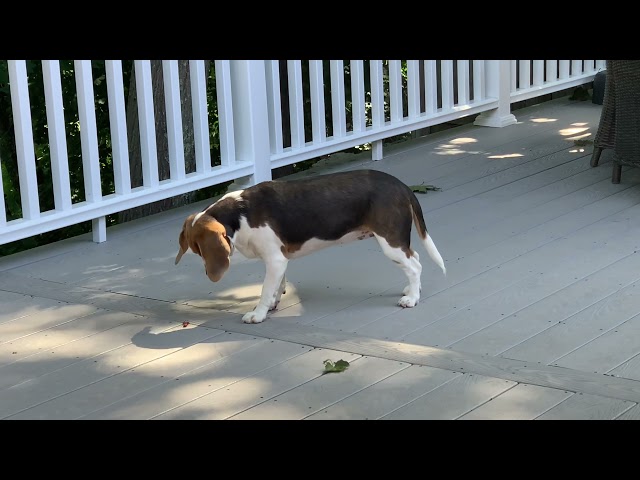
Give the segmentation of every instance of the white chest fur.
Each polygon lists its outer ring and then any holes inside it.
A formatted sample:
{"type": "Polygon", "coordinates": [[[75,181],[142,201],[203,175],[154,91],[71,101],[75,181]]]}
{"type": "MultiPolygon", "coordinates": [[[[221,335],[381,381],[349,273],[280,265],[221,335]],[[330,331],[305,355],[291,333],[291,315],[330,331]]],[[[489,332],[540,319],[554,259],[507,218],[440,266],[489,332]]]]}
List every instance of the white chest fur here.
{"type": "Polygon", "coordinates": [[[248,258],[253,258],[260,257],[264,259],[275,251],[279,251],[283,244],[270,227],[264,226],[254,228],[250,227],[245,217],[240,217],[240,228],[236,231],[231,239],[236,249],[244,256],[248,258]]]}

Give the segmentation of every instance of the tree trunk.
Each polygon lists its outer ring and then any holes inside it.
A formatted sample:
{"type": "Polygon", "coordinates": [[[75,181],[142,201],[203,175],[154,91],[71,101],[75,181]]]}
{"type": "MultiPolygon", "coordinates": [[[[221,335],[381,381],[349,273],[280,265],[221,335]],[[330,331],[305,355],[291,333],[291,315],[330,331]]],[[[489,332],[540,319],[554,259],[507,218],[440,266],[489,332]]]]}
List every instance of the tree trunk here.
{"type": "MultiPolygon", "coordinates": [[[[170,178],[170,172],[168,152],[167,123],[163,82],[162,61],[154,60],[151,65],[153,96],[159,176],[160,181],[170,178]]],[[[187,173],[195,171],[195,156],[194,133],[189,64],[189,60],[179,60],[179,80],[185,156],[185,169],[187,173]]],[[[135,71],[131,75],[126,117],[132,187],[137,187],[143,184],[140,138],[135,71]]],[[[196,192],[190,192],[185,194],[144,205],[120,212],[118,216],[119,223],[143,217],[193,202],[196,192]]],[[[211,62],[205,60],[205,73],[208,80],[211,62]]]]}

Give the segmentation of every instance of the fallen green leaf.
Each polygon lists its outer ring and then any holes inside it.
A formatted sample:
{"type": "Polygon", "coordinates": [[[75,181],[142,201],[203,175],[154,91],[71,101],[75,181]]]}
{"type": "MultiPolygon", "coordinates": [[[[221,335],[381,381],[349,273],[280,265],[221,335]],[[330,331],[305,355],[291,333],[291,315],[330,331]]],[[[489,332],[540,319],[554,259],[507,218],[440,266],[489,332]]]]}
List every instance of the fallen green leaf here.
{"type": "Polygon", "coordinates": [[[441,188],[437,187],[433,185],[427,185],[422,184],[418,185],[413,185],[409,187],[413,192],[426,194],[429,190],[437,191],[441,191],[441,188]]]}
{"type": "Polygon", "coordinates": [[[585,139],[577,139],[575,140],[574,141],[574,145],[577,146],[583,146],[590,145],[594,143],[593,140],[585,139]]]}
{"type": "Polygon", "coordinates": [[[341,359],[334,363],[330,360],[325,360],[324,362],[325,368],[323,374],[336,372],[337,373],[341,372],[345,370],[349,367],[349,362],[341,359]]]}

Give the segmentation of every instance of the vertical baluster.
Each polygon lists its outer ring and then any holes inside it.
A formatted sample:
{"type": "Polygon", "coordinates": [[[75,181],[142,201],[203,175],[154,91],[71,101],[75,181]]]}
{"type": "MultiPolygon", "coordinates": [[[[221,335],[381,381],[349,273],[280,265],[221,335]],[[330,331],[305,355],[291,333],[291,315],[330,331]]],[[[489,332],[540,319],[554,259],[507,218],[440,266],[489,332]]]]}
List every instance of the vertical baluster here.
{"type": "Polygon", "coordinates": [[[365,105],[364,78],[364,66],[362,60],[351,60],[350,63],[351,88],[352,102],[352,116],[353,132],[359,132],[364,131],[366,126],[365,105]]]}
{"type": "Polygon", "coordinates": [[[236,160],[236,156],[234,140],[232,97],[231,94],[230,60],[216,60],[214,63],[217,101],[219,141],[220,145],[221,165],[228,166],[235,164],[236,160]]]}
{"type": "Polygon", "coordinates": [[[429,116],[435,114],[437,111],[438,100],[437,95],[437,64],[435,60],[425,60],[424,64],[425,86],[425,94],[426,112],[429,116]]]}
{"type": "Polygon", "coordinates": [[[346,134],[345,96],[344,77],[344,62],[341,60],[332,60],[330,65],[332,106],[333,134],[333,138],[343,138],[346,134]]]}
{"type": "Polygon", "coordinates": [[[546,60],[546,82],[548,83],[557,81],[558,77],[558,60],[546,60]]]}
{"type": "Polygon", "coordinates": [[[572,60],[571,63],[571,76],[578,76],[582,74],[583,72],[582,60],[572,60]]]}
{"type": "Polygon", "coordinates": [[[50,148],[52,179],[54,192],[55,210],[60,211],[68,211],[72,207],[67,147],[60,70],[59,60],[43,60],[42,64],[49,143],[50,148]]]}
{"type": "Polygon", "coordinates": [[[568,60],[560,60],[559,63],[559,79],[562,80],[569,78],[570,68],[570,61],[568,60]]]}
{"type": "Polygon", "coordinates": [[[209,137],[209,128],[206,87],[206,75],[205,71],[204,60],[189,60],[190,74],[190,82],[191,86],[195,153],[197,171],[200,173],[210,172],[212,168],[209,137]]]}
{"type": "Polygon", "coordinates": [[[185,166],[181,104],[179,78],[179,68],[177,60],[163,60],[162,64],[167,126],[168,156],[169,156],[170,176],[171,180],[180,180],[185,178],[185,166]]]}
{"type": "Polygon", "coordinates": [[[390,110],[390,118],[391,122],[398,122],[402,120],[403,116],[403,104],[402,85],[401,62],[400,60],[389,60],[388,64],[389,66],[389,88],[390,110]]]}
{"type": "Polygon", "coordinates": [[[100,167],[96,121],[92,69],[90,60],[74,61],[75,65],[79,120],[85,191],[86,202],[96,202],[101,200],[102,194],[101,190],[100,167]]]}
{"type": "MultiPolygon", "coordinates": [[[[372,125],[374,130],[382,127],[385,123],[384,86],[382,60],[370,60],[370,67],[371,89],[372,119],[372,125]]],[[[382,159],[383,155],[383,149],[382,140],[372,141],[372,159],[377,161],[382,159]]]]}
{"type": "Polygon", "coordinates": [[[595,61],[593,60],[583,60],[584,64],[584,73],[593,73],[595,70],[595,61]]]}
{"type": "Polygon", "coordinates": [[[529,89],[531,85],[531,81],[530,77],[531,73],[530,68],[530,60],[519,60],[519,86],[520,90],[529,89]]]}
{"type": "Polygon", "coordinates": [[[474,102],[480,101],[485,99],[485,60],[473,60],[473,80],[474,102]]]}
{"type": "Polygon", "coordinates": [[[29,220],[39,218],[40,212],[33,135],[26,65],[25,60],[9,60],[8,64],[10,88],[15,135],[22,213],[24,219],[29,220]]]}
{"type": "Polygon", "coordinates": [[[288,72],[288,82],[291,134],[291,145],[293,149],[303,147],[305,143],[304,120],[304,101],[302,85],[302,69],[300,60],[287,60],[288,72]]]}
{"type": "MultiPolygon", "coordinates": [[[[159,179],[156,138],[151,69],[150,60],[135,60],[135,75],[137,94],[137,102],[139,115],[140,139],[143,180],[144,187],[151,188],[156,188],[159,183],[159,179]]],[[[204,170],[204,165],[197,163],[199,173],[204,170]]]]}
{"type": "MultiPolygon", "coordinates": [[[[92,69],[90,60],[74,61],[76,76],[76,81],[82,157],[86,202],[91,203],[98,202],[102,199],[97,128],[96,124],[92,69]]],[[[92,220],[92,233],[94,242],[99,243],[106,241],[106,218],[102,216],[92,220]]]]}
{"type": "MultiPolygon", "coordinates": [[[[282,114],[280,87],[279,60],[267,60],[265,63],[268,94],[267,94],[269,118],[269,130],[272,153],[283,153],[283,147],[282,114]]],[[[232,128],[233,123],[229,124],[232,128]]]]}
{"type": "Polygon", "coordinates": [[[545,60],[533,60],[533,86],[542,86],[544,83],[544,78],[545,60]]]}
{"type": "Polygon", "coordinates": [[[458,96],[457,101],[458,105],[465,105],[469,103],[469,60],[457,60],[457,86],[458,96]]]}
{"type": "Polygon", "coordinates": [[[420,116],[420,87],[419,83],[420,79],[419,62],[418,60],[407,60],[407,88],[408,110],[408,114],[409,118],[414,119],[420,116]]]}
{"type": "Polygon", "coordinates": [[[310,92],[311,102],[311,113],[312,139],[314,143],[324,142],[326,139],[326,127],[324,93],[324,84],[322,60],[309,60],[309,67],[310,92]]]}
{"type": "Polygon", "coordinates": [[[441,84],[442,98],[442,107],[443,111],[451,111],[453,107],[454,103],[453,80],[453,60],[441,60],[441,78],[442,86],[441,84]]]}
{"type": "Polygon", "coordinates": [[[126,120],[126,110],[124,98],[124,87],[122,69],[122,64],[120,60],[106,60],[105,64],[108,98],[110,129],[111,136],[115,191],[119,195],[125,195],[131,193],[131,183],[126,120]]]}

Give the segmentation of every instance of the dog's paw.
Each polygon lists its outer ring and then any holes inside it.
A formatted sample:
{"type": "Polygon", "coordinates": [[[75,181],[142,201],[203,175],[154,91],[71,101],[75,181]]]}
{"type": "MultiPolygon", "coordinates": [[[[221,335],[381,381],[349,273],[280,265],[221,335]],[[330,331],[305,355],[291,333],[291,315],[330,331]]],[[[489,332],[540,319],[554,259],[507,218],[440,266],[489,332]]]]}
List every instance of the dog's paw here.
{"type": "Polygon", "coordinates": [[[398,300],[398,305],[404,308],[411,308],[418,304],[419,298],[415,297],[411,297],[406,295],[402,297],[401,297],[399,301],[398,300]]]}
{"type": "Polygon", "coordinates": [[[260,323],[264,321],[266,317],[266,314],[260,316],[260,312],[253,311],[245,314],[242,319],[244,323],[252,323],[250,324],[260,323]]]}

